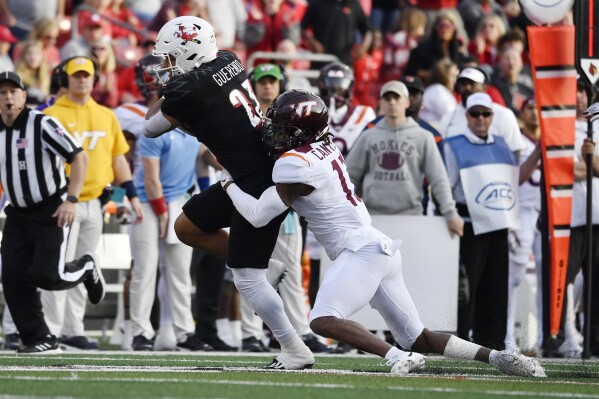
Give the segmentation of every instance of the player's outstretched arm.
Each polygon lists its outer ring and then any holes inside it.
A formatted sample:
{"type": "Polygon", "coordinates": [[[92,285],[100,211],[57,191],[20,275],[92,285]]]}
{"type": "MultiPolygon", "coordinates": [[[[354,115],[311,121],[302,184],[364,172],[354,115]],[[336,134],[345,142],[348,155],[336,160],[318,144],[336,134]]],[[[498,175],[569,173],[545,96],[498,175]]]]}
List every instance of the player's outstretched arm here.
{"type": "Polygon", "coordinates": [[[296,198],[300,196],[307,195],[313,191],[313,187],[303,184],[278,184],[269,188],[262,193],[261,197],[257,199],[241,190],[232,180],[227,171],[221,174],[221,184],[231,199],[238,212],[255,227],[263,227],[276,217],[289,208],[296,198]]]}
{"type": "Polygon", "coordinates": [[[162,113],[161,109],[161,105],[165,98],[163,97],[152,104],[147,113],[145,118],[143,134],[149,138],[154,138],[174,129],[179,125],[176,119],[162,113]]]}

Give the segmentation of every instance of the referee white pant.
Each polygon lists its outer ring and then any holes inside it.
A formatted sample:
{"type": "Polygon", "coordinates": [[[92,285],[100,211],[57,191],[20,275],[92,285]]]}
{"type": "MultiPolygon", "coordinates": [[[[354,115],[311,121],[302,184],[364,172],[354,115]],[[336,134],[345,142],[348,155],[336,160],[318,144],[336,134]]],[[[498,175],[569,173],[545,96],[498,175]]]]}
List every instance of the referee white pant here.
{"type": "MultiPolygon", "coordinates": [[[[87,300],[87,292],[84,286],[80,284],[74,288],[63,291],[42,291],[41,298],[46,322],[52,334],[58,336],[84,336],[84,318],[87,300]]],[[[86,253],[96,251],[102,233],[103,221],[101,205],[98,199],[78,203],[76,216],[69,233],[65,258],[67,262],[80,258],[86,253]]]]}
{"type": "MultiPolygon", "coordinates": [[[[294,328],[300,336],[311,333],[308,323],[308,316],[306,304],[306,298],[302,284],[301,254],[302,244],[301,228],[298,215],[291,211],[281,226],[275,247],[271,258],[283,262],[288,268],[286,276],[278,289],[280,295],[283,301],[285,312],[294,328]]],[[[254,312],[250,306],[241,295],[240,299],[242,326],[242,339],[253,336],[259,339],[263,336],[262,320],[254,312]]]]}
{"type": "MultiPolygon", "coordinates": [[[[191,307],[191,291],[192,285],[190,271],[192,248],[182,243],[170,244],[164,239],[158,239],[159,225],[159,220],[149,203],[141,203],[144,216],[142,223],[132,226],[130,239],[134,261],[130,289],[130,315],[132,323],[132,336],[144,335],[147,339],[152,339],[155,333],[150,321],[150,316],[155,297],[157,272],[159,263],[159,245],[164,265],[163,274],[167,287],[168,299],[173,326],[178,342],[185,341],[188,334],[193,333],[195,328],[191,307]]],[[[175,218],[179,215],[169,206],[169,218],[175,218]]]]}

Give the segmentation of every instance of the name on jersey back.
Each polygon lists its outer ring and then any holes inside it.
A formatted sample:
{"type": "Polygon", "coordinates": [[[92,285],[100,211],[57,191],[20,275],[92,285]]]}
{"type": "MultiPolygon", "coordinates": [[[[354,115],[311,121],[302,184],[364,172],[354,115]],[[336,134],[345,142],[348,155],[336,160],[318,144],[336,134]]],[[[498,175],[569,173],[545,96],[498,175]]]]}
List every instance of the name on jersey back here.
{"type": "Polygon", "coordinates": [[[237,75],[245,70],[239,60],[235,60],[219,70],[214,74],[212,76],[216,83],[220,86],[222,86],[232,79],[237,75]]]}

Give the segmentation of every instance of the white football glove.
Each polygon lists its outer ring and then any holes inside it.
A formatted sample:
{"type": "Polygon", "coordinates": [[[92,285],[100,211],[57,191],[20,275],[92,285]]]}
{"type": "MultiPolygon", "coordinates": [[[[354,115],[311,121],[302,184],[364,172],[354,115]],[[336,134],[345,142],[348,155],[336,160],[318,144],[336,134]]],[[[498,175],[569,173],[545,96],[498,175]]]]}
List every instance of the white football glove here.
{"type": "Polygon", "coordinates": [[[220,181],[221,185],[223,188],[224,189],[226,184],[229,182],[233,182],[233,179],[229,172],[225,169],[222,169],[221,172],[220,181]]]}
{"type": "Polygon", "coordinates": [[[588,121],[593,122],[598,119],[599,119],[599,102],[597,102],[589,106],[587,110],[583,112],[583,114],[586,118],[588,121]]]}

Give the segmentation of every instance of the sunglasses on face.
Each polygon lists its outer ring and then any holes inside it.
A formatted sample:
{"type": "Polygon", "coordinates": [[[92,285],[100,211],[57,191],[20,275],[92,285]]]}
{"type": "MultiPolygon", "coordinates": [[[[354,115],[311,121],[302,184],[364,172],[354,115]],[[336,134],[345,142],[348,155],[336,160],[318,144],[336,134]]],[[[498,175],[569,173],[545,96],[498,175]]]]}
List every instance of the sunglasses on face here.
{"type": "Polygon", "coordinates": [[[485,118],[491,117],[492,113],[491,111],[468,111],[468,113],[471,117],[476,118],[482,116],[485,118]]]}

